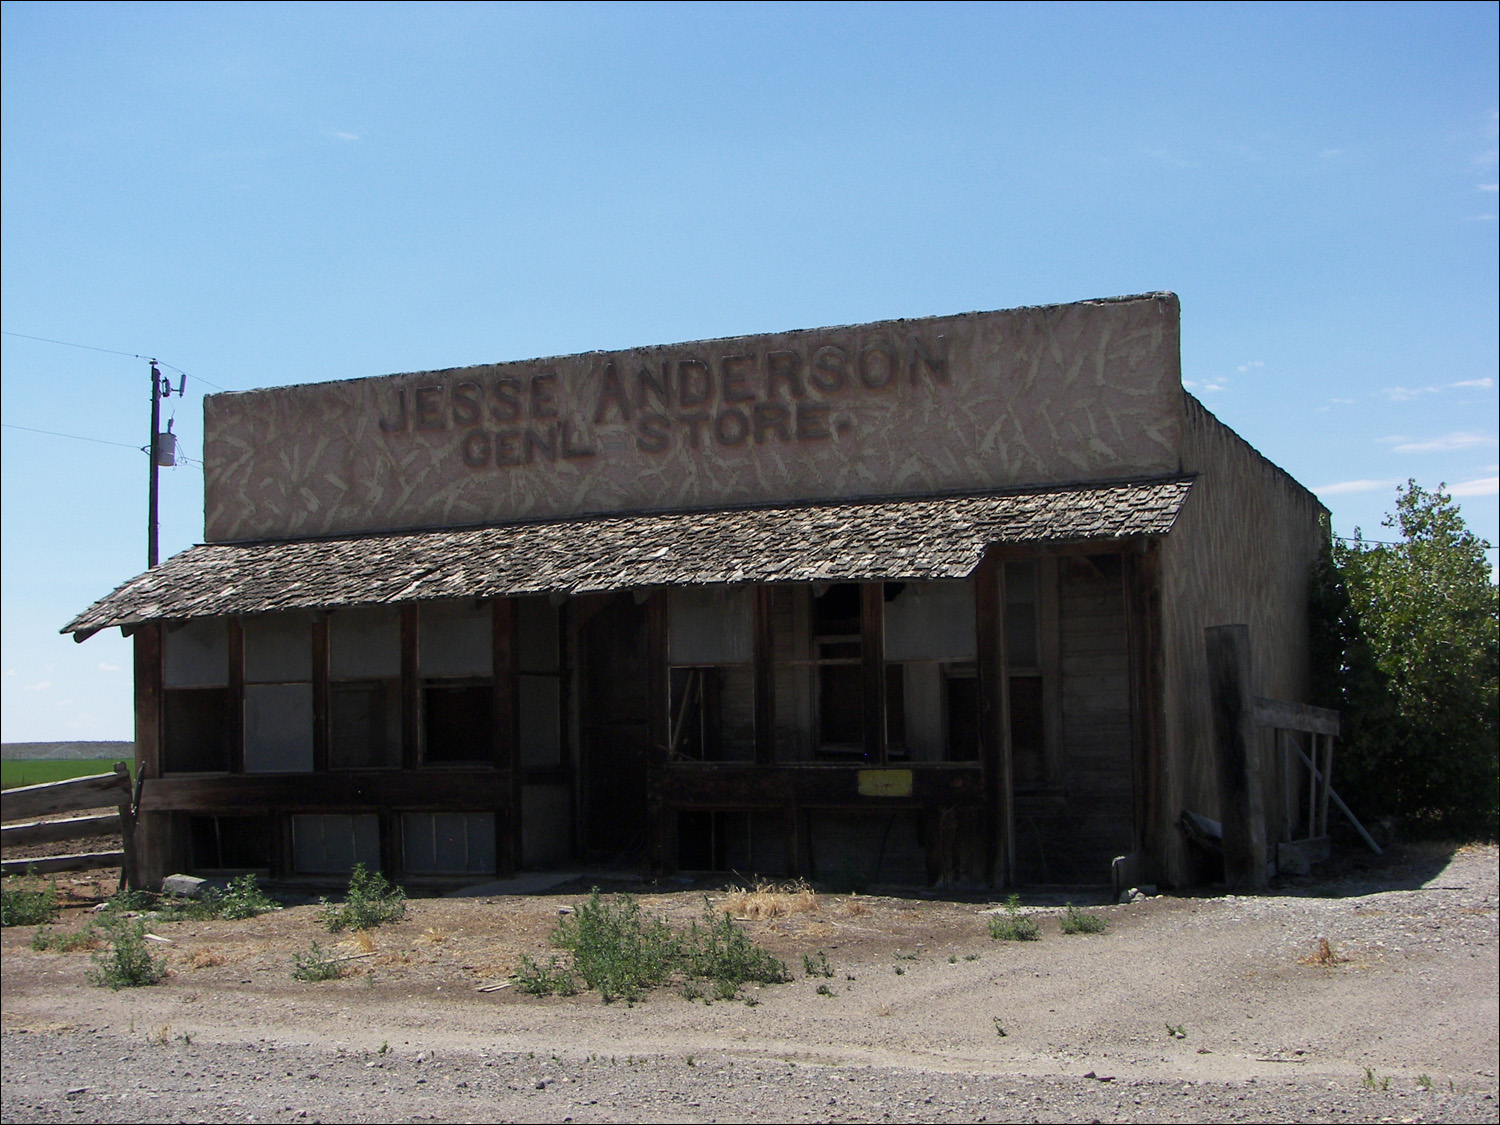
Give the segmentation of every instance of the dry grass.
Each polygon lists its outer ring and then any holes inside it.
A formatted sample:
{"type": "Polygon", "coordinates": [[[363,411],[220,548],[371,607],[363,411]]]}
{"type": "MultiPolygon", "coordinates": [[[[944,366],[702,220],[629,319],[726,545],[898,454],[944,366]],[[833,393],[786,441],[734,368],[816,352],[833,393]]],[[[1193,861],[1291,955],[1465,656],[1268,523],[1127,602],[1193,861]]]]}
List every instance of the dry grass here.
{"type": "Polygon", "coordinates": [[[1326,937],[1319,937],[1317,941],[1317,945],[1313,953],[1298,960],[1300,964],[1331,968],[1337,965],[1348,961],[1348,957],[1342,956],[1326,937]]]}
{"type": "Polygon", "coordinates": [[[226,963],[226,957],[212,948],[206,948],[198,951],[193,954],[190,961],[191,966],[196,969],[201,969],[220,966],[226,963]]]}
{"type": "Polygon", "coordinates": [[[351,944],[355,947],[362,953],[369,953],[375,951],[375,943],[373,938],[368,931],[357,931],[351,940],[351,944]]]}
{"type": "Polygon", "coordinates": [[[442,944],[448,940],[448,934],[440,928],[434,927],[428,927],[416,940],[425,944],[438,945],[442,944]]]}
{"type": "Polygon", "coordinates": [[[867,913],[868,906],[855,895],[851,894],[847,899],[841,900],[838,909],[840,913],[848,917],[856,917],[867,913]]]}
{"type": "Polygon", "coordinates": [[[752,889],[732,887],[726,889],[721,907],[733,917],[740,920],[760,920],[818,911],[820,907],[818,895],[804,880],[786,884],[760,883],[752,889]]]}

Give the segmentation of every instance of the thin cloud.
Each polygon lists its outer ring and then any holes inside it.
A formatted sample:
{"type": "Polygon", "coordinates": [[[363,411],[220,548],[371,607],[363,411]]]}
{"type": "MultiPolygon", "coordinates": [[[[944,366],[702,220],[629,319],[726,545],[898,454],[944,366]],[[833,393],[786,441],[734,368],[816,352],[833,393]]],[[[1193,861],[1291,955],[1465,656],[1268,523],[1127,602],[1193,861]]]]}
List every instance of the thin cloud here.
{"type": "Polygon", "coordinates": [[[97,665],[99,670],[106,672],[116,672],[121,670],[120,667],[112,664],[102,662],[97,665]]]}
{"type": "Polygon", "coordinates": [[[334,131],[327,134],[329,138],[343,142],[355,142],[360,140],[360,136],[354,133],[345,131],[334,131]]]}
{"type": "Polygon", "coordinates": [[[1456,497],[1488,496],[1500,494],[1500,476],[1490,476],[1456,484],[1448,489],[1449,494],[1456,497]]]}
{"type": "Polygon", "coordinates": [[[1454,388],[1468,388],[1489,389],[1494,386],[1494,381],[1489,377],[1476,379],[1459,381],[1449,385],[1454,388]]]}
{"type": "Polygon", "coordinates": [[[1319,496],[1387,490],[1402,482],[1397,478],[1386,480],[1360,479],[1333,483],[1313,488],[1312,491],[1319,496]]]}
{"type": "Polygon", "coordinates": [[[1380,393],[1386,396],[1390,401],[1397,402],[1409,401],[1423,395],[1440,393],[1440,388],[1429,386],[1416,388],[1398,387],[1383,388],[1380,393]]]}
{"type": "Polygon", "coordinates": [[[1477,185],[1478,190],[1485,192],[1500,192],[1500,183],[1487,183],[1477,185]]]}
{"type": "Polygon", "coordinates": [[[1357,400],[1353,398],[1345,398],[1335,397],[1328,400],[1332,403],[1341,404],[1354,404],[1357,400]]]}
{"type": "Polygon", "coordinates": [[[1237,371],[1241,373],[1245,373],[1255,368],[1263,368],[1265,365],[1263,361],[1255,360],[1257,361],[1250,361],[1237,367],[1237,371]]]}
{"type": "Polygon", "coordinates": [[[1497,439],[1492,436],[1468,432],[1457,432],[1424,441],[1405,441],[1394,446],[1394,452],[1406,453],[1446,452],[1477,447],[1497,445],[1497,439]]]}
{"type": "Polygon", "coordinates": [[[52,686],[51,681],[42,681],[32,684],[22,685],[22,690],[32,692],[44,691],[52,686]]]}
{"type": "Polygon", "coordinates": [[[1221,392],[1227,389],[1223,382],[1210,382],[1204,384],[1202,388],[1205,392],[1221,392]]]}

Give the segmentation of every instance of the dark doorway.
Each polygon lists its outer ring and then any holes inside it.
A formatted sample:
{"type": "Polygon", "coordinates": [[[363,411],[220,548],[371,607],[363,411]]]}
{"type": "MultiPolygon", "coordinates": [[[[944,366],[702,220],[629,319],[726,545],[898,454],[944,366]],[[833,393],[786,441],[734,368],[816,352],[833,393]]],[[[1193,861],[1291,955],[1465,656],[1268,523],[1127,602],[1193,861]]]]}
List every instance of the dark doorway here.
{"type": "Polygon", "coordinates": [[[621,594],[579,610],[586,615],[579,632],[582,677],[580,707],[585,799],[584,843],[589,854],[597,859],[644,859],[649,839],[647,800],[647,765],[650,741],[650,712],[648,671],[647,613],[630,594],[621,594]]]}

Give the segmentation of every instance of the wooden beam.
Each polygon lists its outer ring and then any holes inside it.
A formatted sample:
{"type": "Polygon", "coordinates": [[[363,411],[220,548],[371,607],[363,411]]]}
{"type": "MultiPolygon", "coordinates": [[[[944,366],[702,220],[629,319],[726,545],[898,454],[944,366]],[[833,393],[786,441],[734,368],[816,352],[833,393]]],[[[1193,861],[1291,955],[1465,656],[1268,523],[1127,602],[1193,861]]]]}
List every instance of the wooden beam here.
{"type": "Polygon", "coordinates": [[[135,751],[137,770],[144,777],[153,778],[161,776],[161,750],[163,655],[163,625],[158,622],[147,622],[134,633],[133,644],[134,651],[135,751]]]}
{"type": "Polygon", "coordinates": [[[1338,711],[1309,705],[1255,697],[1254,702],[1254,722],[1259,725],[1302,732],[1335,736],[1340,735],[1340,715],[1338,711]]]}
{"type": "Polygon", "coordinates": [[[861,776],[873,772],[867,766],[818,764],[760,767],[749,763],[687,764],[669,766],[655,779],[652,796],[670,807],[788,809],[791,817],[801,807],[874,809],[922,807],[929,805],[979,805],[985,801],[980,768],[972,764],[914,764],[909,768],[875,770],[877,774],[910,773],[911,781],[910,797],[874,797],[861,794],[861,776]]]}
{"type": "Polygon", "coordinates": [[[119,811],[48,821],[38,821],[5,825],[0,830],[0,844],[7,846],[24,846],[93,836],[110,835],[121,832],[122,822],[119,811]]]}
{"type": "Polygon", "coordinates": [[[67,812],[111,806],[128,805],[130,800],[130,780],[128,775],[113,772],[48,783],[5,789],[0,799],[0,818],[7,820],[21,820],[67,812]]]}
{"type": "Polygon", "coordinates": [[[67,871],[122,867],[125,861],[124,851],[97,852],[43,857],[21,860],[6,860],[0,863],[0,874],[9,876],[33,873],[41,875],[67,871]]]}
{"type": "Polygon", "coordinates": [[[342,812],[378,809],[484,811],[506,808],[512,771],[445,769],[410,772],[390,770],[334,771],[327,773],[175,776],[150,782],[143,789],[142,809],[149,812],[172,811],[237,813],[248,815],[290,811],[309,812],[342,812]]]}
{"type": "Polygon", "coordinates": [[[868,763],[883,765],[887,758],[886,703],[886,681],[884,655],[884,582],[865,582],[860,585],[861,601],[861,651],[864,751],[868,763]]]}

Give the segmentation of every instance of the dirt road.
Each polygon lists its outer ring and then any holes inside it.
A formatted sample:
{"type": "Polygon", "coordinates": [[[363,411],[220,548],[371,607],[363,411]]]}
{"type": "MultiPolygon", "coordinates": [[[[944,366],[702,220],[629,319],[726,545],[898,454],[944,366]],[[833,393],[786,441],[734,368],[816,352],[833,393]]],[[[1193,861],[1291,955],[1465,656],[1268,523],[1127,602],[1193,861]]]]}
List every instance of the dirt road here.
{"type": "MultiPolygon", "coordinates": [[[[988,937],[988,903],[820,895],[815,909],[743,924],[794,970],[794,982],[747,991],[748,1002],[695,1003],[663,991],[636,1005],[602,1004],[596,995],[540,998],[479,988],[504,982],[522,953],[544,953],[559,911],[579,894],[414,902],[406,920],[338,945],[351,967],[345,979],[314,985],[290,979],[291,953],[336,940],[318,928],[315,905],[244,921],[159,925],[172,976],[158,986],[115,993],[88,984],[89,955],[33,952],[30,928],[7,928],[3,938],[3,1120],[482,1120],[1328,1120],[1497,1121],[1497,849],[1410,849],[1379,866],[1281,887],[1271,895],[1165,898],[1098,909],[1111,923],[1104,935],[1063,936],[1056,905],[1037,905],[1041,941],[1003,944],[988,937]],[[802,956],[825,951],[834,976],[805,976],[802,956]]],[[[640,891],[642,906],[680,924],[702,912],[702,893],[640,891]]]]}

